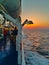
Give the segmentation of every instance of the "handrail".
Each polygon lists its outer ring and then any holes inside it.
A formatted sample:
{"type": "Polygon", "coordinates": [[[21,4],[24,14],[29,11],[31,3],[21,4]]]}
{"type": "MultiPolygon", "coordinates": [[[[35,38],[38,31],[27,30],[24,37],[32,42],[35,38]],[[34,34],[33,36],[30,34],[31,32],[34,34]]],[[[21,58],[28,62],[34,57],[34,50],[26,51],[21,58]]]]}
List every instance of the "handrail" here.
{"type": "Polygon", "coordinates": [[[24,50],[23,41],[22,44],[22,65],[26,65],[25,62],[24,54],[24,50]]]}

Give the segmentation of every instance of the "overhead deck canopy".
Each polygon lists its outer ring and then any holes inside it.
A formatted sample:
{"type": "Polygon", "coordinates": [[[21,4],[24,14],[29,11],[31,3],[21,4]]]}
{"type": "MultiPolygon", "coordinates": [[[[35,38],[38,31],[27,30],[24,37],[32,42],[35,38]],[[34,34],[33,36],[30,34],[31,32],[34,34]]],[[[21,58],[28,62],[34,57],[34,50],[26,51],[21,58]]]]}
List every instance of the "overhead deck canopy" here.
{"type": "Polygon", "coordinates": [[[5,10],[6,8],[6,12],[12,16],[14,18],[18,17],[20,15],[21,9],[21,0],[0,0],[0,7],[1,5],[4,9],[5,10]]]}

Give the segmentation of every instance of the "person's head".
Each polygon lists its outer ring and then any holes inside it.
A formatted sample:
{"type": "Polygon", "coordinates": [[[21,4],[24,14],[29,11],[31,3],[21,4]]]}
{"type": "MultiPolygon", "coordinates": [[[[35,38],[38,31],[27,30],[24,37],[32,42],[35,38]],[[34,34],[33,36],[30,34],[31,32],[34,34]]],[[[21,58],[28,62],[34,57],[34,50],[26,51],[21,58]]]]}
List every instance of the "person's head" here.
{"type": "Polygon", "coordinates": [[[5,28],[4,29],[5,31],[5,28]]]}
{"type": "Polygon", "coordinates": [[[16,29],[16,28],[17,27],[13,28],[16,29]]]}

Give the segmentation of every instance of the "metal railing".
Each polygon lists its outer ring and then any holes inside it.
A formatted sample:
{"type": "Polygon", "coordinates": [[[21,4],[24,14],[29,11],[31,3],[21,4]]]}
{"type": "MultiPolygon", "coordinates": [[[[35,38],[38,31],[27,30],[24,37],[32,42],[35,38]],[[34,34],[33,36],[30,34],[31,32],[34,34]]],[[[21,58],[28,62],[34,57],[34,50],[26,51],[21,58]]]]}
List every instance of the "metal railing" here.
{"type": "Polygon", "coordinates": [[[23,41],[22,43],[22,65],[26,65],[25,62],[24,50],[23,41]]]}

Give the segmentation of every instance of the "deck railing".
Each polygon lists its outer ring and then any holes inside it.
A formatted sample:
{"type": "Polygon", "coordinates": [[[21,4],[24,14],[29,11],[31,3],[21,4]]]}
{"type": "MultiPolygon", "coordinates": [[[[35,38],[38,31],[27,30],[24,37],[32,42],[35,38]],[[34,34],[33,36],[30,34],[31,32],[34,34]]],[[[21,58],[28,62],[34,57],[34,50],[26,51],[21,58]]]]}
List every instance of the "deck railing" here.
{"type": "Polygon", "coordinates": [[[22,43],[22,65],[26,65],[25,62],[24,50],[23,41],[22,43]]]}

